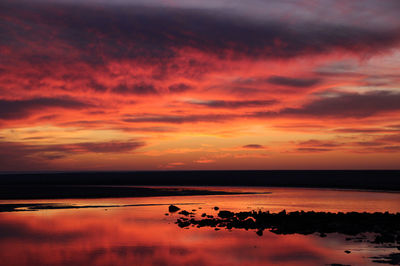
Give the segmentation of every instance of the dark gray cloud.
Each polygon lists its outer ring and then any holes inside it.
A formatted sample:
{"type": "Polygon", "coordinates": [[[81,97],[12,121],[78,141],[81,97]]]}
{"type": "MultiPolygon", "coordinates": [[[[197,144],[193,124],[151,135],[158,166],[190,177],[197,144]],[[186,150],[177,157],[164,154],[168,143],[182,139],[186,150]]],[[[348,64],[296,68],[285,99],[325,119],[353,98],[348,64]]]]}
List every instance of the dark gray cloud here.
{"type": "Polygon", "coordinates": [[[266,148],[262,145],[258,144],[246,144],[248,145],[244,145],[243,148],[248,149],[264,149],[266,148]]]}
{"type": "Polygon", "coordinates": [[[187,123],[210,122],[220,122],[238,117],[237,115],[219,114],[209,114],[207,115],[150,115],[134,116],[127,118],[122,119],[124,122],[139,123],[153,122],[164,123],[171,123],[176,124],[187,123]]]}
{"type": "Polygon", "coordinates": [[[400,93],[389,91],[372,91],[363,94],[357,93],[337,93],[336,95],[325,97],[321,97],[298,108],[285,108],[277,112],[258,112],[253,114],[254,117],[292,116],[330,117],[355,118],[363,118],[368,117],[385,112],[396,111],[400,111],[400,93]]]}
{"type": "Polygon", "coordinates": [[[400,152],[400,146],[396,145],[398,146],[385,146],[371,147],[367,149],[358,152],[373,153],[395,153],[400,152]]]}
{"type": "Polygon", "coordinates": [[[332,141],[320,140],[310,139],[312,140],[304,141],[299,143],[300,146],[313,147],[311,146],[317,147],[321,147],[328,148],[337,147],[342,145],[343,144],[332,141]]]}
{"type": "Polygon", "coordinates": [[[385,145],[385,143],[377,141],[362,141],[353,143],[351,143],[359,146],[364,146],[368,147],[373,146],[380,146],[385,145]]]}
{"type": "Polygon", "coordinates": [[[366,128],[362,127],[364,128],[341,128],[333,130],[334,132],[343,133],[351,133],[349,134],[358,133],[379,133],[392,132],[396,132],[400,131],[400,128],[399,130],[387,128],[366,128]]]}
{"type": "Polygon", "coordinates": [[[335,140],[317,140],[313,139],[297,143],[297,147],[294,151],[301,152],[312,153],[333,151],[338,149],[343,150],[350,152],[357,153],[385,153],[396,152],[400,150],[398,145],[391,145],[387,142],[392,142],[396,144],[400,143],[400,138],[398,139],[395,137],[398,135],[388,135],[389,138],[381,137],[375,137],[370,140],[366,140],[353,142],[349,142],[348,139],[343,139],[343,141],[339,142],[335,140]]]}
{"type": "Polygon", "coordinates": [[[56,98],[36,98],[20,100],[12,100],[0,99],[0,119],[4,119],[9,120],[14,119],[18,119],[30,116],[31,114],[44,109],[54,108],[73,109],[81,109],[90,107],[94,107],[89,103],[85,102],[75,99],[67,97],[60,97],[56,98]]]}
{"type": "Polygon", "coordinates": [[[296,151],[301,152],[311,153],[326,152],[332,151],[332,149],[322,148],[314,148],[300,147],[302,148],[297,148],[296,151]]]}
{"type": "Polygon", "coordinates": [[[29,144],[17,142],[0,142],[0,170],[13,170],[20,169],[20,167],[31,169],[39,168],[44,166],[46,169],[50,169],[47,160],[53,160],[63,158],[70,155],[85,153],[117,153],[130,152],[142,147],[146,144],[140,141],[131,140],[131,141],[90,142],[66,144],[40,145],[29,144]]]}
{"type": "Polygon", "coordinates": [[[317,23],[301,21],[289,24],[280,20],[256,21],[243,17],[239,21],[237,16],[221,10],[198,9],[131,5],[120,5],[84,4],[63,2],[59,3],[35,1],[4,1],[0,4],[0,15],[10,18],[0,25],[1,43],[12,48],[12,51],[23,51],[12,55],[21,57],[32,64],[45,63],[52,60],[74,61],[72,50],[78,51],[78,59],[100,66],[105,59],[119,59],[140,58],[149,63],[167,62],[178,54],[181,48],[192,48],[221,58],[238,59],[245,57],[258,58],[291,58],[305,55],[324,54],[337,49],[365,54],[379,52],[399,43],[399,34],[397,29],[360,28],[351,24],[317,23]],[[59,53],[52,49],[30,50],[28,43],[34,43],[42,47],[55,46],[59,47],[59,53]]]}
{"type": "Polygon", "coordinates": [[[67,126],[67,127],[71,126],[76,127],[88,127],[86,128],[93,127],[103,127],[110,124],[114,124],[113,123],[112,121],[102,120],[78,120],[76,121],[70,121],[57,124],[59,126],[67,126]]]}
{"type": "Polygon", "coordinates": [[[115,141],[113,142],[103,142],[97,143],[93,142],[81,143],[70,145],[63,146],[68,150],[69,149],[73,151],[77,151],[82,150],[83,152],[106,153],[113,153],[128,152],[139,148],[145,145],[144,144],[143,142],[132,141],[130,142],[119,142],[115,141]]]}
{"type": "Polygon", "coordinates": [[[230,109],[249,107],[260,107],[272,105],[278,103],[278,101],[276,100],[258,100],[240,101],[236,101],[214,100],[208,100],[204,101],[198,100],[192,100],[186,102],[195,105],[205,106],[213,108],[232,108],[230,109]]]}
{"type": "Polygon", "coordinates": [[[96,82],[92,80],[88,83],[88,87],[97,92],[103,92],[107,91],[107,87],[100,83],[96,82]]]}
{"type": "Polygon", "coordinates": [[[391,142],[400,143],[400,134],[395,134],[391,135],[386,135],[379,138],[378,139],[378,140],[391,142]]]}
{"type": "Polygon", "coordinates": [[[171,85],[168,87],[169,91],[169,92],[174,93],[181,93],[192,89],[192,87],[186,84],[182,83],[180,83],[171,85]]]}
{"type": "Polygon", "coordinates": [[[113,92],[121,94],[135,94],[140,95],[153,94],[157,94],[158,92],[154,85],[153,84],[145,83],[138,83],[140,84],[135,84],[130,86],[122,84],[112,89],[113,92]]]}
{"type": "Polygon", "coordinates": [[[305,88],[313,86],[318,84],[322,81],[320,79],[310,78],[296,78],[280,76],[272,76],[267,79],[267,82],[271,84],[284,86],[300,88],[305,88]]]}
{"type": "Polygon", "coordinates": [[[128,141],[124,142],[118,141],[110,141],[108,142],[86,142],[67,144],[40,145],[33,145],[21,143],[13,142],[6,142],[0,143],[1,146],[6,147],[18,147],[16,150],[24,151],[28,155],[46,152],[52,152],[75,153],[79,153],[92,152],[99,153],[128,152],[144,146],[145,144],[144,142],[136,141],[128,141]]]}
{"type": "MultiPolygon", "coordinates": [[[[333,96],[320,97],[298,108],[287,108],[277,111],[267,111],[248,113],[226,114],[187,115],[170,115],[148,114],[123,117],[123,122],[142,122],[179,123],[212,122],[221,122],[229,119],[242,118],[261,118],[290,117],[343,118],[364,118],[390,111],[400,111],[400,93],[388,91],[373,91],[362,94],[358,93],[337,93],[333,96]]],[[[338,129],[338,132],[349,133],[362,131],[362,129],[338,129]]],[[[230,105],[222,102],[221,107],[227,107],[230,105]]],[[[373,130],[373,133],[377,132],[373,130]]]]}
{"type": "Polygon", "coordinates": [[[156,127],[133,127],[115,128],[126,132],[147,132],[164,133],[174,132],[178,131],[178,128],[172,127],[160,127],[154,126],[156,127]]]}

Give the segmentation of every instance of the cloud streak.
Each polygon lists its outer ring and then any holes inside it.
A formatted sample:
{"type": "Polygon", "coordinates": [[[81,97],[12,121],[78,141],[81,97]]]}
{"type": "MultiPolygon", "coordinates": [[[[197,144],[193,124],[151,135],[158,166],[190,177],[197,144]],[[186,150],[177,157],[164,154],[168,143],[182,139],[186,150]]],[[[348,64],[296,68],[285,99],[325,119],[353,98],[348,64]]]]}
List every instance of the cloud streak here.
{"type": "Polygon", "coordinates": [[[210,114],[206,115],[149,115],[137,116],[123,119],[124,122],[135,123],[148,123],[152,122],[161,123],[170,123],[177,124],[188,123],[211,122],[220,122],[224,121],[228,119],[232,119],[237,117],[236,115],[222,114],[210,114]]]}
{"type": "Polygon", "coordinates": [[[248,144],[246,145],[245,145],[241,148],[248,149],[257,149],[255,150],[260,149],[264,149],[266,148],[262,145],[258,144],[248,144]]]}
{"type": "Polygon", "coordinates": [[[278,85],[291,87],[300,88],[304,88],[311,87],[320,83],[321,81],[320,79],[312,78],[304,79],[306,78],[295,78],[279,76],[272,76],[267,79],[267,82],[274,85],[278,85]]]}
{"type": "Polygon", "coordinates": [[[373,91],[365,93],[339,93],[330,97],[322,97],[312,101],[298,108],[285,108],[277,112],[260,112],[253,114],[257,117],[290,116],[326,117],[355,118],[363,118],[387,112],[400,111],[400,93],[389,91],[373,91]]]}
{"type": "Polygon", "coordinates": [[[257,100],[241,101],[237,101],[215,100],[190,100],[186,102],[193,105],[195,105],[204,106],[212,108],[221,108],[234,109],[238,108],[255,107],[264,107],[272,105],[278,103],[278,101],[276,100],[257,100]]]}
{"type": "Polygon", "coordinates": [[[135,141],[122,142],[120,141],[111,141],[107,142],[87,142],[67,144],[58,144],[46,145],[28,144],[16,142],[0,142],[1,151],[0,154],[0,161],[5,162],[15,157],[21,159],[28,159],[32,156],[38,156],[47,159],[59,159],[69,155],[89,153],[124,153],[133,151],[144,146],[145,142],[135,141]]]}
{"type": "Polygon", "coordinates": [[[67,97],[63,97],[51,98],[43,97],[41,98],[36,98],[20,100],[12,100],[0,99],[0,119],[19,119],[27,117],[31,115],[36,112],[40,111],[44,109],[58,109],[56,108],[66,109],[79,110],[84,108],[93,107],[92,104],[71,98],[67,97]]]}

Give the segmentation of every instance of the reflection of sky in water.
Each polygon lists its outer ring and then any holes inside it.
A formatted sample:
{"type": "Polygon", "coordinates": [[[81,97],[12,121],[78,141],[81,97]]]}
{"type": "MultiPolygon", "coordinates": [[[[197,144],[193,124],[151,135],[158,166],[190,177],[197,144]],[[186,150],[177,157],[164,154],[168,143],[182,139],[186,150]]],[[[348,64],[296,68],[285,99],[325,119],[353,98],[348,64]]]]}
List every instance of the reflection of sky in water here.
{"type": "MultiPolygon", "coordinates": [[[[0,213],[0,257],[3,265],[321,265],[335,263],[358,265],[371,264],[369,257],[382,253],[382,249],[374,249],[366,243],[346,242],[344,236],[333,234],[326,238],[316,236],[290,235],[277,235],[267,232],[261,238],[253,232],[248,232],[244,230],[218,231],[208,228],[199,228],[182,229],[174,224],[178,215],[165,216],[168,206],[131,207],[100,209],[44,210],[33,212],[0,213]],[[353,250],[349,255],[344,253],[345,249],[353,250]]],[[[182,207],[188,210],[197,209],[197,213],[216,214],[212,207],[218,206],[222,209],[239,210],[247,210],[247,207],[277,210],[311,209],[325,211],[400,211],[400,195],[393,193],[380,193],[320,190],[271,188],[272,194],[254,195],[163,197],[119,199],[75,200],[43,200],[34,202],[58,202],[80,204],[121,204],[176,203],[193,202],[200,203],[182,207]]]]}

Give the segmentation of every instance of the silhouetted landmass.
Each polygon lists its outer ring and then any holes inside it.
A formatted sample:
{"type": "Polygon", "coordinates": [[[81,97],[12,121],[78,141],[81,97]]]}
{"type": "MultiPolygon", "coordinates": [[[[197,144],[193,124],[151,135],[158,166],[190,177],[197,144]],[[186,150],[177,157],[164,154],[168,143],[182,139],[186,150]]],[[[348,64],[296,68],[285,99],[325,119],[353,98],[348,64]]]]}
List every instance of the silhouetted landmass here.
{"type": "Polygon", "coordinates": [[[296,187],[317,187],[362,189],[387,190],[395,190],[400,191],[400,170],[390,170],[334,170],[330,171],[326,170],[304,171],[276,170],[274,171],[145,171],[123,172],[69,172],[47,173],[6,173],[0,174],[0,185],[15,185],[19,186],[23,184],[39,186],[46,185],[167,185],[190,186],[271,186],[296,187]]]}
{"type": "Polygon", "coordinates": [[[54,199],[77,198],[105,198],[128,197],[145,197],[168,196],[183,196],[206,195],[226,195],[249,194],[259,194],[261,193],[247,192],[231,192],[212,190],[202,190],[178,188],[155,188],[141,187],[119,186],[83,186],[57,185],[29,185],[4,185],[0,187],[0,199],[54,199]]]}
{"type": "MultiPolygon", "coordinates": [[[[75,209],[98,208],[106,208],[127,207],[150,206],[155,206],[170,205],[168,204],[135,204],[113,205],[81,205],[71,204],[49,203],[31,203],[21,204],[18,203],[14,204],[0,204],[0,212],[9,212],[32,211],[44,210],[59,209],[75,209]]],[[[181,205],[192,205],[197,203],[178,203],[181,205]]]]}

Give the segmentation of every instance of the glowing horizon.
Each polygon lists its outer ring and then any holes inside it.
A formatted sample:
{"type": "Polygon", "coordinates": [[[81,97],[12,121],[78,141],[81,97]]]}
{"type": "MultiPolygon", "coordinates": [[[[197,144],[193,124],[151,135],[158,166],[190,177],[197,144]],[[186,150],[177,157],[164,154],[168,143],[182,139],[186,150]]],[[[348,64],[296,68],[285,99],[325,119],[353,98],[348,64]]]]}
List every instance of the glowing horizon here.
{"type": "Polygon", "coordinates": [[[400,169],[400,153],[400,3],[394,0],[318,1],[205,1],[121,0],[117,1],[89,0],[84,2],[69,0],[45,1],[5,0],[0,3],[0,93],[0,171],[62,170],[263,169],[400,169]]]}

